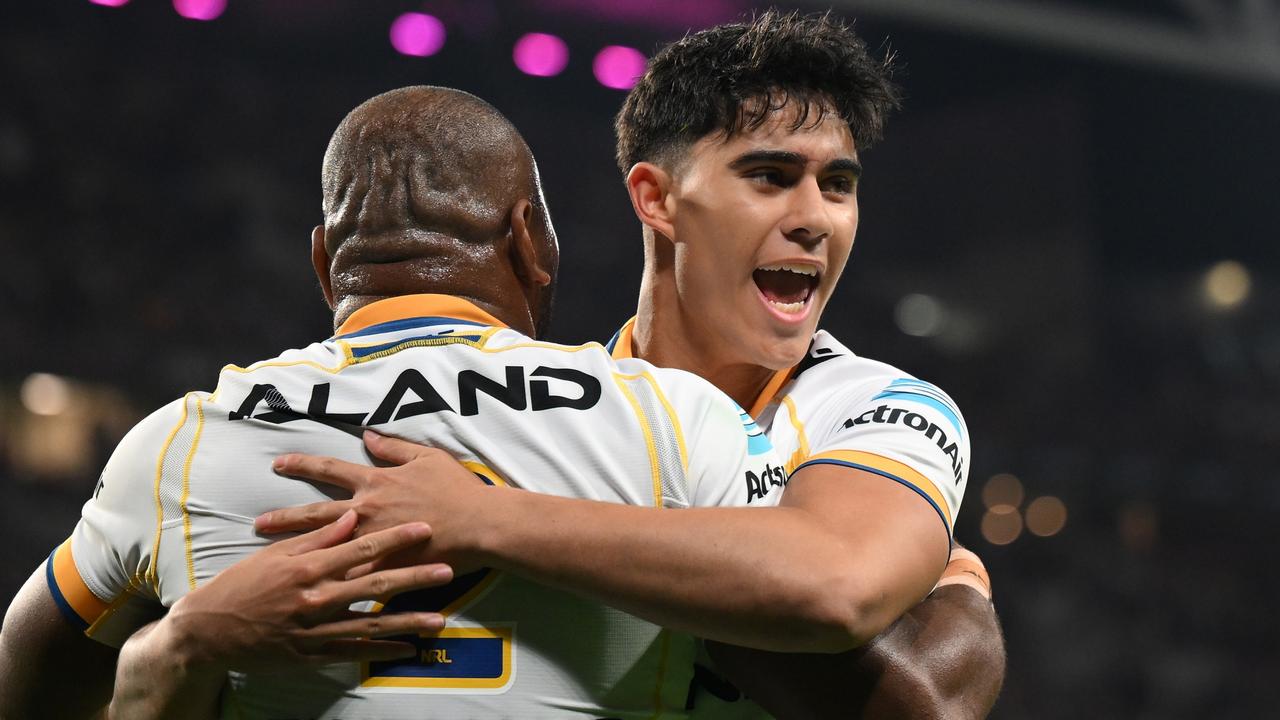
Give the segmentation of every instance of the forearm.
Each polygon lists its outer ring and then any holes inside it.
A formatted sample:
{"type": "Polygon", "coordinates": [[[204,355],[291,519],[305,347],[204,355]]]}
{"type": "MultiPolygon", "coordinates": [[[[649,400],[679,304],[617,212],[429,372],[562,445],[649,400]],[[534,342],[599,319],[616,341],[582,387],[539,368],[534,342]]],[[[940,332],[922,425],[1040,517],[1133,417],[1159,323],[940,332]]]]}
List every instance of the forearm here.
{"type": "Polygon", "coordinates": [[[107,716],[113,720],[147,720],[152,718],[170,720],[206,720],[218,716],[218,698],[226,677],[225,671],[212,666],[204,666],[187,652],[187,644],[178,640],[173,628],[164,619],[144,627],[132,636],[122,649],[117,669],[114,693],[107,716]]]}
{"type": "Polygon", "coordinates": [[[780,720],[836,717],[949,719],[985,717],[994,703],[1004,678],[1005,658],[1000,628],[990,601],[969,587],[959,586],[941,587],[864,647],[838,655],[778,654],[709,642],[709,650],[719,672],[780,720]]]}
{"type": "Polygon", "coordinates": [[[490,529],[482,540],[484,561],[491,566],[599,600],[661,625],[736,644],[781,651],[836,651],[856,644],[849,631],[855,603],[844,603],[840,585],[851,556],[842,542],[813,521],[808,512],[794,508],[706,508],[662,510],[570,499],[495,488],[495,502],[486,504],[483,512],[490,529]]]}

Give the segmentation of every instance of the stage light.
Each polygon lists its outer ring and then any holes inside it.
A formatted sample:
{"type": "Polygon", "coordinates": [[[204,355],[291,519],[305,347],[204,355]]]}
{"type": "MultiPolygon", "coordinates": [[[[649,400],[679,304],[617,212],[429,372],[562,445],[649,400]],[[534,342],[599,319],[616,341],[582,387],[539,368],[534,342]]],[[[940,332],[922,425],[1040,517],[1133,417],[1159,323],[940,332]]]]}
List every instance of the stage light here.
{"type": "Polygon", "coordinates": [[[1023,524],[1021,516],[1017,511],[1009,506],[999,506],[986,512],[982,518],[980,527],[983,538],[993,545],[1006,545],[1016,540],[1023,530],[1023,524]]]}
{"type": "Polygon", "coordinates": [[[390,42],[396,50],[404,55],[423,57],[434,55],[443,47],[446,37],[445,27],[441,21],[433,16],[424,13],[410,12],[401,15],[394,20],[390,29],[390,42]]]}
{"type": "Polygon", "coordinates": [[[548,77],[558,75],[567,65],[569,53],[566,43],[557,36],[543,33],[530,33],[521,37],[516,43],[513,50],[513,59],[517,67],[526,74],[541,77],[548,77]]]}
{"type": "Polygon", "coordinates": [[[999,473],[988,479],[982,490],[982,498],[985,506],[992,509],[1003,504],[1015,508],[1020,506],[1024,496],[1024,490],[1021,482],[1015,475],[1008,473],[999,473]]]}
{"type": "Polygon", "coordinates": [[[646,60],[644,54],[633,48],[622,46],[609,46],[602,49],[596,56],[593,62],[593,72],[598,81],[603,85],[610,88],[624,90],[630,89],[644,72],[646,60]]]}
{"type": "Polygon", "coordinates": [[[204,21],[211,21],[222,15],[226,8],[226,0],[173,0],[173,6],[179,15],[188,19],[204,21]]]}
{"type": "Polygon", "coordinates": [[[33,373],[26,378],[21,386],[19,394],[24,407],[34,415],[49,416],[58,415],[66,411],[70,406],[72,398],[71,386],[62,378],[48,373],[33,373]]]}
{"type": "Polygon", "coordinates": [[[1067,520],[1067,510],[1065,504],[1059,498],[1051,496],[1045,496],[1037,498],[1030,503],[1026,511],[1026,524],[1028,531],[1037,536],[1048,537],[1056,534],[1062,530],[1067,520]]]}
{"type": "Polygon", "coordinates": [[[910,294],[903,297],[896,305],[894,315],[896,324],[903,333],[916,337],[932,337],[938,335],[943,328],[946,317],[946,309],[935,297],[924,294],[910,294]]]}
{"type": "Polygon", "coordinates": [[[92,4],[108,7],[119,7],[127,4],[130,0],[88,0],[92,4]]]}
{"type": "Polygon", "coordinates": [[[1251,289],[1251,278],[1248,270],[1242,263],[1232,260],[1225,260],[1215,264],[1206,272],[1203,282],[1203,293],[1210,305],[1219,309],[1230,309],[1241,305],[1249,296],[1251,289]]]}

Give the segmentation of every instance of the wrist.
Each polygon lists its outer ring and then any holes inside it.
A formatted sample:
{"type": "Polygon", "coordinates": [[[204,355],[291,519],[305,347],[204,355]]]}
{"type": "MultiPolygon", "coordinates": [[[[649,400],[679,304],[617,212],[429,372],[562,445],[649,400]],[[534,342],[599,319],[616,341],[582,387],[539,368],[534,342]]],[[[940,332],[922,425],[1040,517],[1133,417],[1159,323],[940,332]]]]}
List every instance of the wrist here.
{"type": "Polygon", "coordinates": [[[230,669],[230,665],[211,644],[213,639],[209,634],[207,623],[185,611],[183,598],[179,600],[170,610],[168,614],[153,627],[151,634],[147,639],[153,661],[164,662],[171,671],[193,680],[204,678],[222,678],[230,669]]]}
{"type": "Polygon", "coordinates": [[[460,551],[470,564],[507,571],[508,554],[504,550],[511,539],[507,530],[511,525],[511,517],[518,510],[520,498],[528,492],[505,486],[485,487],[472,506],[473,510],[465,523],[460,551]]]}

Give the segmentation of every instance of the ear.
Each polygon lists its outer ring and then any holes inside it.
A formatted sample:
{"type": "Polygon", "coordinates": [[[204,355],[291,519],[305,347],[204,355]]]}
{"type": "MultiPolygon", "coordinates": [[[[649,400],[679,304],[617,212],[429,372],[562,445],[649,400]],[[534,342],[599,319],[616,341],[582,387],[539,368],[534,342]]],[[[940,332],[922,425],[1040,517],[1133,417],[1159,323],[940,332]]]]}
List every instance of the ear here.
{"type": "Polygon", "coordinates": [[[527,289],[550,285],[552,275],[539,263],[535,242],[530,231],[530,225],[534,210],[531,202],[527,199],[520,199],[512,209],[510,218],[511,236],[511,260],[516,275],[527,289]]]}
{"type": "Polygon", "coordinates": [[[326,302],[331,310],[335,309],[330,272],[331,259],[325,247],[325,231],[323,225],[317,225],[313,230],[311,236],[311,256],[313,268],[320,283],[326,302]]]}
{"type": "Polygon", "coordinates": [[[667,171],[650,162],[640,162],[633,166],[626,177],[626,185],[635,213],[642,223],[664,237],[672,238],[674,231],[674,215],[669,202],[673,179],[667,171]]]}

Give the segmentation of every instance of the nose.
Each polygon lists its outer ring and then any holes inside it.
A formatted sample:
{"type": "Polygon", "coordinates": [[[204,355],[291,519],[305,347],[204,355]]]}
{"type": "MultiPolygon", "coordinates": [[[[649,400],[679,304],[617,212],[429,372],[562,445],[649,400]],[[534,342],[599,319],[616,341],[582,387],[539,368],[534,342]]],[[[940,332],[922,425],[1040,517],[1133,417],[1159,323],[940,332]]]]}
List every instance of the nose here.
{"type": "Polygon", "coordinates": [[[791,189],[788,212],[782,223],[781,230],[787,239],[803,246],[808,250],[830,236],[833,229],[829,209],[816,177],[808,176],[791,189]]]}

